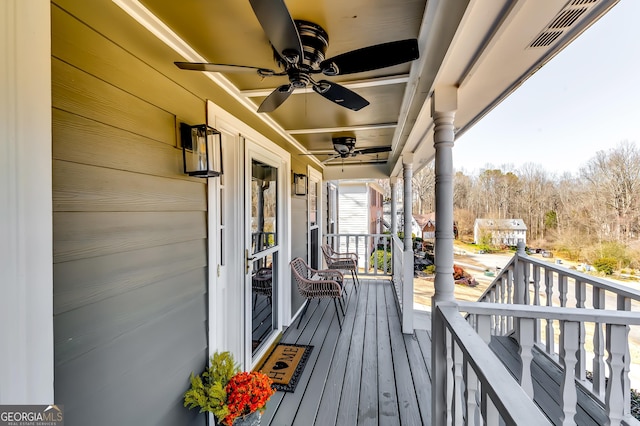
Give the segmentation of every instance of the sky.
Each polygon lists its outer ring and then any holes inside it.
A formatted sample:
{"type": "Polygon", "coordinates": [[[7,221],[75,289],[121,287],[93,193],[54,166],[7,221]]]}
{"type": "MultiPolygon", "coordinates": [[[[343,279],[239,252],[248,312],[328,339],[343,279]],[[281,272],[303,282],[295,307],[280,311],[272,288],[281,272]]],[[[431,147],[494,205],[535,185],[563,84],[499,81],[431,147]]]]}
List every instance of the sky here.
{"type": "Polygon", "coordinates": [[[505,164],[517,169],[526,163],[536,163],[548,172],[560,176],[567,171],[575,175],[599,151],[608,151],[623,141],[634,142],[640,150],[640,0],[621,0],[618,4],[557,55],[498,106],[458,139],[453,152],[454,168],[474,175],[490,166],[500,169],[505,164]]]}

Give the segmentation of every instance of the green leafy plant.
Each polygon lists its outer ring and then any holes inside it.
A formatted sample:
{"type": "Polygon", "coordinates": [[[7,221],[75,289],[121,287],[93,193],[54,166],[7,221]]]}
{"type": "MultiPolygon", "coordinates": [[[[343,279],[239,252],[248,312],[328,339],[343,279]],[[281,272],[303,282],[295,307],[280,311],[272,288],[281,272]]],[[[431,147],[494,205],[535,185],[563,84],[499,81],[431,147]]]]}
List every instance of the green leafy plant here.
{"type": "Polygon", "coordinates": [[[603,273],[606,275],[612,275],[616,267],[618,262],[615,258],[605,257],[597,259],[594,263],[594,265],[598,271],[603,273]]]}
{"type": "Polygon", "coordinates": [[[371,254],[370,259],[370,264],[372,268],[376,268],[378,270],[391,271],[392,265],[392,253],[385,250],[378,249],[371,254]],[[386,257],[386,264],[385,261],[385,255],[386,257]]]}
{"type": "Polygon", "coordinates": [[[191,388],[184,393],[184,406],[190,409],[199,407],[201,412],[212,412],[218,423],[231,426],[236,418],[249,414],[255,411],[263,411],[268,400],[275,391],[271,388],[272,380],[264,374],[256,371],[248,372],[241,372],[230,352],[216,352],[211,356],[209,367],[201,374],[196,376],[192,372],[190,378],[191,388]]]}

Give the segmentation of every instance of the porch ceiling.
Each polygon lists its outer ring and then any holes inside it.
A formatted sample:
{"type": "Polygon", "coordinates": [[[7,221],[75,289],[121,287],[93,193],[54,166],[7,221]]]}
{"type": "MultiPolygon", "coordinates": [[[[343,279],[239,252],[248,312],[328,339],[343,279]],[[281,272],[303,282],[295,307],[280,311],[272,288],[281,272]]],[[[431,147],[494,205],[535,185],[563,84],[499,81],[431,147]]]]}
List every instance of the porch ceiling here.
{"type": "MultiPolygon", "coordinates": [[[[458,135],[469,128],[541,66],[615,4],[619,0],[499,0],[488,2],[473,0],[428,1],[424,0],[317,0],[285,0],[292,18],[311,21],[325,28],[329,36],[328,57],[359,48],[400,39],[418,38],[420,58],[412,62],[369,72],[325,78],[350,88],[371,103],[360,111],[352,111],[327,101],[312,91],[299,89],[280,107],[268,115],[273,126],[294,144],[307,150],[304,154],[314,153],[320,167],[333,151],[331,137],[348,135],[356,137],[356,149],[392,146],[392,152],[338,159],[324,165],[325,178],[391,176],[401,174],[401,158],[404,153],[414,153],[414,168],[419,169],[434,157],[430,98],[439,85],[458,86],[458,107],[455,124],[458,135]],[[538,48],[530,46],[546,30],[547,36],[538,48]],[[560,16],[565,16],[561,22],[554,21],[560,16]]],[[[142,4],[209,62],[255,66],[278,70],[269,43],[247,0],[184,0],[179,2],[162,0],[141,0],[142,4]]],[[[252,73],[224,73],[229,90],[245,102],[248,114],[254,114],[261,102],[275,87],[287,83],[286,77],[262,78],[252,73]]],[[[167,62],[191,60],[176,53],[166,57],[167,62]]],[[[135,0],[113,0],[125,4],[135,0]]],[[[300,151],[292,148],[293,155],[300,155],[300,151]]]]}

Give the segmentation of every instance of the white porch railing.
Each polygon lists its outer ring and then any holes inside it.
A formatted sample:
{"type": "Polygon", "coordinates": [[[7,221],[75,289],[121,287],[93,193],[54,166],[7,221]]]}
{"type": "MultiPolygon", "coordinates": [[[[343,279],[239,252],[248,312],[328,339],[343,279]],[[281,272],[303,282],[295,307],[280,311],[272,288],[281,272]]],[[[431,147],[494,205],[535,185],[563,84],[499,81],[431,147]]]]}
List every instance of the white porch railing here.
{"type": "Polygon", "coordinates": [[[358,274],[364,276],[392,277],[396,293],[396,298],[402,317],[402,325],[403,333],[413,333],[413,250],[404,251],[404,243],[397,237],[390,234],[326,234],[326,242],[339,252],[352,252],[357,254],[359,259],[359,269],[358,274]],[[410,301],[407,309],[403,309],[404,301],[410,301]]]}
{"type": "MultiPolygon", "coordinates": [[[[519,346],[519,354],[522,365],[520,376],[520,386],[529,397],[533,399],[533,376],[531,370],[534,346],[539,346],[536,342],[535,322],[541,320],[557,322],[560,331],[558,344],[559,350],[556,358],[563,373],[560,393],[562,401],[557,401],[563,412],[562,425],[576,425],[574,417],[577,413],[577,386],[581,386],[587,392],[592,390],[592,386],[578,376],[585,374],[580,362],[580,352],[585,350],[584,336],[579,332],[587,324],[598,324],[600,332],[594,334],[594,340],[601,339],[608,354],[606,365],[609,378],[601,383],[604,397],[600,399],[610,425],[639,424],[630,414],[630,396],[624,379],[629,377],[625,360],[629,350],[628,339],[629,325],[640,326],[640,316],[632,312],[604,310],[595,317],[592,310],[577,308],[564,308],[540,306],[510,305],[491,303],[480,303],[458,302],[458,309],[469,314],[467,319],[484,342],[488,343],[496,330],[493,325],[497,318],[510,317],[515,325],[515,336],[519,346]]],[[[604,373],[605,359],[601,357],[602,367],[604,373]]]]}
{"type": "Polygon", "coordinates": [[[511,426],[551,424],[545,416],[515,380],[488,346],[488,341],[483,339],[471,327],[460,314],[455,304],[448,305],[442,303],[437,305],[432,314],[432,343],[434,351],[432,374],[432,408],[433,414],[432,425],[479,425],[496,426],[504,424],[511,426]]]}
{"type": "MultiPolygon", "coordinates": [[[[393,257],[393,281],[396,293],[399,308],[402,312],[403,301],[404,299],[403,295],[404,285],[404,270],[403,266],[404,262],[404,256],[397,255],[393,257]]],[[[392,239],[393,253],[403,253],[404,246],[402,240],[396,236],[392,239]]]]}
{"type": "Polygon", "coordinates": [[[326,234],[327,243],[331,246],[338,252],[350,252],[358,254],[358,265],[359,269],[358,274],[368,276],[390,276],[392,272],[393,249],[390,234],[326,234]]]}
{"type": "Polygon", "coordinates": [[[527,256],[522,248],[505,267],[480,299],[483,303],[459,302],[433,311],[434,376],[433,380],[434,408],[442,403],[447,408],[440,413],[434,409],[434,416],[441,415],[445,420],[435,424],[455,424],[451,420],[463,418],[462,424],[476,424],[469,422],[480,413],[487,424],[492,424],[496,415],[510,425],[512,415],[507,404],[491,399],[493,418],[481,410],[483,395],[469,396],[468,392],[477,393],[486,386],[493,387],[492,383],[501,383],[494,396],[499,400],[514,398],[512,386],[503,384],[502,369],[494,366],[501,363],[487,346],[492,335],[513,335],[517,341],[522,368],[519,386],[528,398],[532,398],[533,392],[531,368],[534,348],[556,364],[562,373],[561,395],[562,425],[575,424],[576,404],[579,387],[582,394],[588,393],[602,407],[610,425],[640,425],[630,412],[630,354],[628,336],[640,332],[640,314],[630,311],[639,305],[640,293],[633,289],[527,256]],[[468,357],[478,360],[477,356],[486,356],[489,360],[485,372],[481,363],[475,364],[468,357]],[[458,319],[460,312],[467,312],[469,327],[464,326],[458,319]],[[488,376],[489,383],[482,384],[480,375],[488,376]],[[586,370],[591,370],[592,379],[587,381],[586,370]],[[459,395],[460,389],[465,389],[465,395],[459,395]],[[476,397],[480,404],[475,406],[476,397]],[[483,349],[474,348],[479,344],[483,349]]]}

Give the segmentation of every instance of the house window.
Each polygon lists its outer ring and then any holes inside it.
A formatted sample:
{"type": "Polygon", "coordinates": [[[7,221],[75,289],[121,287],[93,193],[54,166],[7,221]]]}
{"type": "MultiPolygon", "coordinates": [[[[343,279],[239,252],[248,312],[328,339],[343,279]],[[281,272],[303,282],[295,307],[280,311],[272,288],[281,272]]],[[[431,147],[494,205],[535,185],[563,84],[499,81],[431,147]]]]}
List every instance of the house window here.
{"type": "Polygon", "coordinates": [[[314,180],[309,182],[309,191],[308,195],[309,201],[309,220],[311,226],[316,226],[318,219],[318,203],[317,199],[318,189],[318,182],[314,180]]]}

